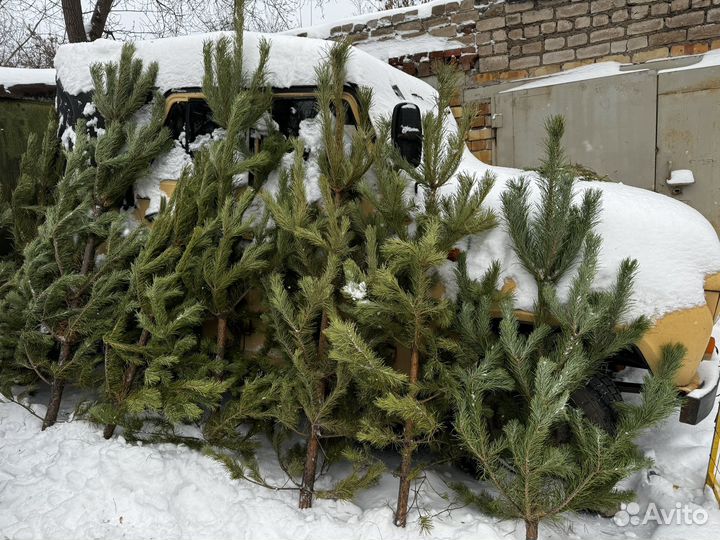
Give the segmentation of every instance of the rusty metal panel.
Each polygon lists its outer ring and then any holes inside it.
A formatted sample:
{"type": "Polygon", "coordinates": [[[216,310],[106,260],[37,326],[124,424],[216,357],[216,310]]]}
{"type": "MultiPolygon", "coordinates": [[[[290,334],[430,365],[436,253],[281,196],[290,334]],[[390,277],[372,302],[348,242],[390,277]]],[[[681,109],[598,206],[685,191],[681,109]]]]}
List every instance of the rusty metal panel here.
{"type": "Polygon", "coordinates": [[[537,166],[543,153],[544,121],[549,115],[561,114],[565,117],[567,128],[564,142],[571,161],[590,168],[599,174],[624,183],[653,190],[655,182],[655,152],[657,77],[655,71],[641,70],[632,72],[525,89],[521,86],[493,96],[493,112],[502,115],[502,126],[496,130],[496,164],[523,168],[537,166]]]}
{"type": "Polygon", "coordinates": [[[658,75],[657,156],[655,190],[687,203],[703,214],[720,232],[720,65],[687,69],[661,71],[658,75]],[[671,187],[666,183],[671,170],[690,169],[694,175],[694,184],[683,187],[671,187]]]}

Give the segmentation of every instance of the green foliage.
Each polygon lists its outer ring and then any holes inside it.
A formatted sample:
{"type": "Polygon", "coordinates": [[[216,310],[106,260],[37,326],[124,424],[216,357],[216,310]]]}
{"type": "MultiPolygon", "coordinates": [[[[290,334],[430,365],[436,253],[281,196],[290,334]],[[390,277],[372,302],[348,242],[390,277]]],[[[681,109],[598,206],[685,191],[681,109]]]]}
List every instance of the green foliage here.
{"type": "Polygon", "coordinates": [[[604,292],[592,289],[597,270],[600,238],[591,231],[599,210],[599,193],[586,190],[578,206],[572,201],[576,186],[565,164],[560,140],[563,130],[562,119],[553,118],[549,121],[544,176],[538,179],[541,200],[534,208],[530,201],[532,185],[525,179],[510,184],[503,197],[503,211],[517,254],[537,282],[539,294],[535,315],[543,315],[529,332],[520,328],[510,300],[499,298],[502,315],[497,340],[486,331],[494,301],[475,284],[461,277],[458,311],[463,342],[467,340],[477,361],[469,366],[464,352],[460,358],[465,367],[457,369],[458,382],[454,387],[456,407],[455,428],[465,448],[477,464],[480,475],[492,484],[493,492],[464,495],[494,515],[525,520],[527,538],[536,538],[538,523],[570,510],[606,510],[631,497],[631,493],[615,489],[616,483],[648,464],[633,442],[639,433],[668,416],[678,405],[673,380],[685,351],[680,346],[666,347],[661,368],[645,381],[641,404],[620,406],[616,432],[610,432],[595,424],[572,406],[573,393],[582,387],[603,368],[608,358],[638,341],[650,323],[644,318],[628,318],[636,263],[627,259],[621,264],[615,284],[604,292]],[[515,408],[510,414],[498,414],[498,397],[504,393],[514,396],[515,408]],[[569,287],[561,300],[556,283],[566,279],[569,287]]]}
{"type": "Polygon", "coordinates": [[[370,108],[372,94],[369,88],[359,88],[356,94],[360,113],[359,118],[355,118],[356,128],[350,139],[350,151],[346,153],[346,129],[349,111],[343,98],[347,77],[346,66],[351,50],[351,44],[345,41],[337,44],[328,50],[328,58],[316,68],[318,118],[322,127],[324,150],[319,157],[320,171],[333,195],[341,198],[353,193],[373,162],[373,156],[370,150],[373,137],[373,132],[367,112],[370,108]]]}
{"type": "Polygon", "coordinates": [[[351,417],[340,414],[350,383],[350,374],[346,364],[334,362],[328,356],[328,347],[324,333],[330,321],[336,317],[335,294],[343,257],[349,255],[351,242],[350,222],[342,206],[336,203],[339,198],[332,195],[326,183],[323,187],[323,208],[310,208],[305,193],[305,171],[301,146],[296,144],[295,166],[286,181],[287,192],[275,198],[265,195],[264,199],[277,226],[277,245],[284,244],[284,252],[288,254],[287,267],[298,279],[290,281],[290,274],[273,273],[268,281],[266,292],[270,309],[268,319],[273,339],[281,351],[284,366],[275,373],[283,390],[276,396],[277,402],[270,410],[274,419],[288,429],[301,433],[307,442],[306,453],[315,455],[307,460],[302,483],[311,500],[321,437],[342,435],[347,437],[354,432],[355,424],[351,417]]]}
{"type": "Polygon", "coordinates": [[[59,181],[63,162],[60,155],[59,142],[56,136],[57,124],[53,112],[50,117],[46,132],[41,141],[32,133],[28,140],[27,150],[22,159],[19,179],[13,190],[3,197],[0,215],[0,235],[7,243],[7,249],[0,258],[0,376],[7,385],[16,384],[30,385],[39,380],[34,370],[25,370],[15,362],[15,352],[20,334],[25,322],[25,312],[31,293],[28,283],[21,280],[16,272],[22,261],[24,249],[38,235],[38,227],[43,223],[46,208],[54,202],[56,185],[59,181]]]}
{"type": "MultiPolygon", "coordinates": [[[[367,296],[356,302],[351,312],[362,332],[358,333],[352,325],[333,324],[328,332],[335,355],[345,357],[344,361],[357,374],[358,386],[365,400],[372,398],[374,408],[361,418],[358,439],[376,447],[396,446],[402,454],[401,483],[409,482],[412,468],[411,458],[416,449],[433,442],[442,426],[444,386],[448,381],[447,350],[455,347],[446,330],[454,317],[450,301],[441,298],[435,289],[438,283],[437,268],[446,261],[448,247],[440,244],[440,225],[429,220],[424,234],[413,240],[388,239],[377,253],[372,230],[368,230],[368,260],[372,261],[367,274],[360,273],[359,269],[347,264],[348,281],[359,279],[367,286],[367,296]],[[393,363],[397,350],[410,356],[409,376],[401,376],[386,366],[393,363]]],[[[395,522],[402,525],[401,516],[407,514],[407,509],[398,508],[395,522]]]]}
{"type": "MultiPolygon", "coordinates": [[[[288,454],[278,445],[279,455],[289,475],[300,474],[300,507],[309,507],[315,494],[314,482],[325,466],[344,448],[346,457],[353,455],[354,468],[350,475],[320,496],[349,497],[358,489],[377,480],[380,467],[352,452],[342,440],[351,439],[357,429],[356,414],[349,402],[353,374],[358,374],[358,366],[340,360],[336,351],[331,352],[326,334],[341,325],[338,291],[342,283],[342,261],[354,254],[356,241],[351,215],[357,210],[356,199],[359,185],[373,161],[370,151],[373,134],[367,114],[372,96],[365,90],[359,90],[360,118],[355,118],[354,133],[347,133],[349,111],[343,97],[349,46],[342,42],[329,50],[327,62],[317,69],[318,118],[323,136],[322,149],[316,157],[320,171],[319,184],[322,197],[318,205],[309,203],[306,192],[306,170],[303,144],[300,140],[293,141],[294,159],[292,169],[281,172],[279,191],[275,195],[263,191],[261,195],[275,226],[268,240],[275,248],[272,264],[276,269],[266,281],[268,344],[270,356],[280,356],[274,368],[253,381],[254,385],[275,389],[262,403],[249,399],[233,408],[250,418],[270,419],[287,431],[299,434],[305,443],[302,456],[296,452],[288,454]],[[248,404],[259,406],[254,411],[248,404]]],[[[396,380],[388,369],[382,373],[383,380],[396,380]]],[[[378,367],[371,359],[365,358],[365,368],[378,367]]],[[[232,415],[232,421],[237,422],[240,416],[232,415]]]]}
{"type": "Polygon", "coordinates": [[[449,106],[459,86],[461,74],[454,66],[440,63],[437,67],[437,97],[434,109],[425,113],[422,120],[423,136],[422,164],[417,168],[402,160],[397,161],[411,180],[421,186],[425,193],[425,210],[430,215],[436,215],[439,211],[437,198],[439,190],[452,179],[460,164],[463,154],[466,150],[465,141],[471,118],[476,113],[470,108],[466,108],[458,122],[456,130],[450,128],[453,120],[449,106]]]}
{"type": "Polygon", "coordinates": [[[224,36],[215,42],[209,41],[205,43],[203,48],[204,66],[203,93],[213,113],[213,120],[224,129],[229,127],[233,115],[242,117],[245,129],[253,127],[271,106],[272,96],[267,80],[267,63],[270,51],[270,43],[264,39],[260,40],[258,64],[250,75],[245,68],[243,54],[244,1],[237,1],[235,5],[235,35],[233,41],[224,36]]]}
{"type": "Polygon", "coordinates": [[[62,163],[60,152],[60,145],[57,135],[57,121],[53,110],[49,119],[47,129],[41,141],[32,133],[28,139],[27,150],[21,162],[20,177],[13,193],[11,206],[13,226],[13,246],[16,254],[21,254],[24,248],[37,234],[37,229],[43,218],[43,213],[47,206],[52,204],[55,187],[60,179],[62,163]]]}
{"type": "Polygon", "coordinates": [[[96,422],[107,424],[106,436],[111,435],[115,425],[121,425],[131,432],[143,425],[139,418],[152,412],[158,421],[175,424],[199,419],[204,409],[216,406],[227,387],[217,376],[221,369],[207,361],[207,348],[200,345],[198,336],[205,309],[187,292],[177,268],[187,241],[185,233],[193,224],[187,220],[193,215],[183,211],[180,205],[194,203],[191,181],[179,187],[169,206],[162,208],[131,268],[129,288],[119,304],[120,309],[113,326],[102,335],[105,346],[103,400],[89,411],[96,422]]]}
{"type": "MultiPolygon", "coordinates": [[[[64,216],[53,207],[48,210],[46,222],[40,227],[38,238],[29,244],[25,252],[25,260],[17,275],[19,289],[29,291],[24,314],[24,325],[19,337],[15,359],[21,367],[31,370],[46,382],[69,381],[80,383],[88,381],[98,357],[98,344],[103,334],[113,322],[116,306],[122,302],[128,282],[128,269],[142,242],[142,231],[137,231],[126,237],[124,233],[126,226],[124,215],[112,218],[108,215],[99,223],[88,218],[91,213],[87,204],[79,206],[70,216],[64,216]],[[92,230],[105,246],[105,253],[101,264],[95,265],[93,271],[82,271],[85,253],[84,244],[76,245],[73,241],[73,235],[80,231],[92,230]],[[67,249],[75,245],[74,251],[67,249]]],[[[60,183],[58,207],[63,206],[66,189],[73,189],[72,183],[60,183]]]]}
{"type": "MultiPolygon", "coordinates": [[[[17,309],[21,297],[26,303],[24,311],[10,311],[18,314],[17,326],[8,339],[17,336],[15,363],[51,385],[51,399],[43,427],[54,424],[64,385],[68,382],[84,384],[92,379],[102,335],[113,326],[117,307],[123,301],[130,279],[130,266],[144,242],[144,232],[140,230],[127,233],[126,217],[116,210],[118,203],[137,178],[169,143],[169,137],[162,125],[162,103],[156,104],[152,121],[138,129],[128,120],[144,102],[130,97],[136,91],[143,94],[154,85],[157,68],[143,71],[141,62],[133,60],[133,48],[128,46],[123,49],[120,65],[105,65],[103,79],[101,67],[93,67],[93,76],[98,88],[98,104],[109,119],[107,134],[98,140],[89,139],[83,122],[76,125],[77,135],[73,149],[67,153],[65,169],[56,187],[53,202],[42,209],[36,236],[24,248],[22,264],[13,279],[15,294],[7,297],[17,309]]],[[[56,167],[53,154],[56,145],[47,134],[35,168],[27,164],[28,178],[20,182],[15,204],[19,216],[27,220],[28,201],[41,195],[32,189],[50,189],[55,183],[56,167]],[[42,182],[30,177],[42,175],[42,182]]],[[[31,226],[25,223],[18,237],[27,242],[31,226]]]]}
{"type": "Polygon", "coordinates": [[[135,113],[152,98],[158,71],[158,65],[155,61],[144,67],[140,59],[134,58],[135,46],[130,42],[123,44],[119,62],[111,62],[104,64],[92,64],[90,71],[94,88],[93,101],[107,124],[124,123],[130,121],[135,113]]]}
{"type": "MultiPolygon", "coordinates": [[[[266,270],[269,245],[263,242],[264,222],[249,212],[255,198],[255,191],[237,183],[238,176],[250,173],[261,175],[275,167],[283,145],[267,144],[266,148],[256,153],[247,144],[250,132],[269,107],[271,94],[265,80],[264,66],[269,52],[268,43],[261,44],[261,65],[251,77],[251,85],[242,69],[242,31],[239,25],[231,55],[227,39],[205,44],[205,91],[216,120],[226,129],[225,137],[196,153],[193,168],[185,172],[169,205],[156,219],[145,247],[132,269],[132,285],[124,315],[105,338],[106,354],[105,402],[92,411],[96,419],[107,424],[105,436],[110,436],[117,423],[131,430],[148,410],[170,425],[195,420],[216,410],[225,392],[237,382],[238,375],[226,376],[234,367],[226,362],[226,348],[233,331],[228,322],[241,323],[243,303],[251,289],[258,286],[261,273],[266,270]],[[217,334],[213,359],[210,342],[201,341],[202,329],[214,326],[217,334]]],[[[212,417],[206,435],[215,444],[239,449],[231,422],[237,418],[237,404],[232,404],[212,417]]]]}
{"type": "Polygon", "coordinates": [[[533,277],[540,287],[556,285],[562,276],[566,275],[576,261],[585,239],[597,222],[600,209],[600,191],[592,189],[583,189],[580,205],[574,203],[574,177],[566,161],[560,142],[564,132],[564,120],[558,116],[547,121],[546,157],[542,165],[543,175],[539,177],[536,184],[523,177],[509,183],[502,196],[502,205],[515,251],[526,269],[533,277]],[[533,188],[540,190],[540,198],[536,209],[530,201],[530,193],[533,188]]]}
{"type": "Polygon", "coordinates": [[[194,206],[186,212],[194,216],[195,222],[182,257],[178,262],[178,270],[187,289],[217,323],[216,355],[218,360],[225,358],[225,348],[228,338],[227,320],[239,314],[250,291],[260,286],[260,278],[268,267],[268,253],[271,246],[264,241],[264,221],[249,210],[255,199],[256,192],[248,186],[240,193],[233,187],[233,178],[237,170],[243,170],[248,160],[239,157],[232,150],[232,138],[226,138],[207,150],[203,150],[197,158],[194,170],[182,180],[198,195],[192,200],[186,200],[187,205],[194,206]]]}
{"type": "Polygon", "coordinates": [[[337,357],[344,357],[358,381],[358,392],[374,405],[361,419],[357,440],[378,447],[395,446],[401,454],[400,487],[395,519],[397,525],[404,526],[407,518],[410,484],[418,474],[418,467],[413,464],[413,454],[421,447],[436,444],[451,403],[449,391],[453,380],[452,353],[459,347],[450,328],[455,316],[452,304],[443,297],[443,285],[438,271],[447,263],[448,254],[463,237],[484,232],[495,225],[495,216],[482,205],[493,184],[493,178],[489,175],[480,181],[462,172],[458,174],[458,188],[455,194],[441,196],[440,189],[454,177],[464,150],[463,131],[467,126],[461,125],[458,133],[450,133],[444,119],[457,79],[453,72],[442,69],[438,112],[428,112],[423,119],[425,143],[422,165],[416,170],[401,160],[388,139],[389,130],[386,122],[381,125],[375,151],[376,185],[362,184],[358,188],[371,208],[362,208],[352,216],[362,238],[365,259],[352,258],[344,263],[345,285],[343,292],[355,302],[344,311],[356,321],[356,325],[333,323],[327,333],[337,357]],[[426,205],[420,213],[406,196],[409,179],[421,185],[426,205]],[[389,377],[389,367],[399,358],[409,358],[409,377],[389,377]]]}

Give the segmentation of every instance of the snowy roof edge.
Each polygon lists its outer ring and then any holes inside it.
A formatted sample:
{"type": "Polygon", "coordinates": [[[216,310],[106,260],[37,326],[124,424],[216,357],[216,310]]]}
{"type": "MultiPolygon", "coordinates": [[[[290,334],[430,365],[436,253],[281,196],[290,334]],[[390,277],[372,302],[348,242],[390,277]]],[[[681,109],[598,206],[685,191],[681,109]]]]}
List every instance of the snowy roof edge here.
{"type": "MultiPolygon", "coordinates": [[[[405,7],[396,8],[368,13],[353,15],[329,22],[325,22],[317,24],[290,29],[279,33],[281,34],[296,35],[303,34],[309,37],[324,39],[331,35],[331,29],[340,26],[348,24],[361,24],[373,20],[413,11],[417,11],[417,18],[425,18],[431,16],[433,8],[440,5],[462,2],[462,0],[432,0],[426,3],[405,7]]],[[[487,3],[504,3],[506,0],[491,0],[487,3]]]]}

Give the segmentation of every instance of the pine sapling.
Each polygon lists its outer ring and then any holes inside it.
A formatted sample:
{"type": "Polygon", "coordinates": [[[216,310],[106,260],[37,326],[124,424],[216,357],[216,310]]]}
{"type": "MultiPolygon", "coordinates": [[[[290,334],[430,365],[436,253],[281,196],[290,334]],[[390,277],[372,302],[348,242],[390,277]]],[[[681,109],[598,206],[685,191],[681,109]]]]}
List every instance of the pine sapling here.
{"type": "Polygon", "coordinates": [[[368,416],[359,435],[362,441],[381,447],[391,445],[398,446],[401,457],[395,524],[404,527],[407,523],[410,487],[419,470],[412,463],[416,449],[433,442],[440,428],[443,405],[450,404],[447,389],[450,373],[445,358],[456,345],[447,330],[453,318],[453,311],[448,301],[442,298],[444,285],[439,273],[439,268],[447,263],[448,255],[464,237],[485,231],[495,226],[495,216],[482,205],[493,184],[494,178],[488,175],[480,180],[458,170],[464,150],[464,135],[470,117],[463,118],[458,130],[453,130],[447,119],[449,100],[456,90],[457,76],[451,68],[443,67],[439,73],[438,109],[426,113],[423,118],[423,153],[420,166],[415,170],[391,148],[386,125],[381,128],[376,151],[377,189],[365,185],[361,188],[371,209],[366,217],[360,216],[355,220],[365,225],[364,240],[370,247],[381,241],[379,251],[368,257],[364,268],[345,265],[355,280],[366,284],[367,298],[357,303],[352,313],[358,322],[362,336],[382,336],[386,351],[407,351],[409,357],[408,382],[402,390],[389,393],[375,401],[378,413],[368,416]],[[424,203],[423,211],[418,212],[405,196],[408,179],[414,180],[420,188],[424,203]],[[441,195],[440,190],[452,181],[456,184],[456,191],[441,195]],[[402,435],[396,435],[392,427],[402,424],[402,435]]]}
{"type": "Polygon", "coordinates": [[[259,285],[261,273],[269,267],[265,257],[270,247],[258,241],[263,236],[262,221],[247,211],[254,202],[256,191],[248,187],[251,177],[254,187],[260,186],[269,172],[276,168],[286,145],[266,120],[272,101],[272,93],[267,81],[267,63],[271,45],[265,40],[260,41],[258,53],[258,66],[249,74],[244,66],[244,2],[235,2],[235,33],[232,40],[224,37],[215,42],[206,42],[204,46],[204,70],[203,91],[216,123],[225,129],[225,137],[197,154],[191,177],[199,183],[197,225],[181,263],[187,286],[216,321],[216,360],[221,362],[225,359],[227,345],[231,337],[229,323],[237,314],[237,310],[252,288],[259,285]],[[265,132],[262,149],[250,143],[260,130],[265,132]],[[238,181],[245,176],[248,182],[238,181]]]}
{"type": "MultiPolygon", "coordinates": [[[[152,337],[148,328],[141,328],[139,322],[140,315],[147,321],[152,321],[154,309],[167,309],[163,298],[152,302],[148,290],[156,280],[172,273],[181,255],[184,244],[181,237],[188,232],[188,213],[182,211],[182,204],[191,199],[184,195],[190,189],[184,182],[177,190],[168,207],[163,205],[150,230],[142,248],[131,268],[130,286],[120,306],[114,325],[103,338],[105,350],[104,359],[104,400],[90,411],[92,418],[105,425],[103,434],[106,439],[111,438],[118,423],[127,424],[127,402],[136,387],[138,377],[144,370],[147,356],[144,352],[152,337]]],[[[159,291],[158,296],[165,291],[159,291]]]]}
{"type": "Polygon", "coordinates": [[[195,153],[193,167],[185,171],[169,205],[155,220],[146,246],[133,267],[133,279],[125,316],[106,337],[106,402],[95,409],[96,420],[106,422],[105,436],[110,438],[118,422],[131,429],[137,426],[140,412],[152,411],[171,423],[196,418],[199,403],[206,413],[218,406],[221,395],[232,381],[219,382],[230,334],[228,324],[238,316],[238,308],[266,265],[263,256],[268,246],[256,241],[259,224],[247,212],[256,195],[241,179],[249,174],[260,180],[276,165],[281,146],[273,142],[275,135],[270,132],[261,151],[247,144],[250,132],[261,122],[270,105],[271,95],[266,79],[266,65],[269,49],[267,42],[261,43],[259,66],[249,75],[243,67],[242,3],[238,3],[235,40],[224,38],[204,45],[205,73],[203,89],[216,121],[224,130],[223,136],[195,153]],[[184,348],[197,341],[198,325],[204,325],[210,317],[216,329],[215,359],[203,359],[205,343],[197,354],[179,353],[177,347],[184,348]],[[198,393],[177,394],[179,373],[192,380],[198,393]],[[173,328],[177,322],[188,336],[178,336],[173,328]],[[158,289],[156,283],[164,283],[169,290],[158,289]],[[176,412],[185,409],[184,417],[176,412]]]}
{"type": "MultiPolygon", "coordinates": [[[[110,239],[118,220],[125,220],[116,211],[128,189],[169,143],[169,135],[163,127],[164,104],[161,97],[156,96],[150,122],[138,128],[129,119],[151,94],[157,71],[156,64],[144,71],[140,61],[133,59],[134,47],[127,43],[122,50],[119,64],[93,65],[91,72],[96,88],[95,99],[98,109],[106,120],[107,131],[100,139],[89,140],[82,122],[75,126],[78,132],[74,148],[68,155],[66,168],[58,186],[55,204],[48,208],[37,239],[29,244],[24,257],[24,279],[31,283],[33,315],[27,321],[19,349],[33,356],[44,351],[50,354],[53,347],[41,347],[32,352],[27,342],[46,343],[49,335],[59,349],[56,361],[47,364],[47,379],[51,384],[51,394],[43,428],[51,426],[56,420],[64,387],[70,372],[86,364],[97,345],[105,324],[100,311],[88,321],[89,309],[105,301],[93,295],[109,276],[116,276],[131,259],[118,256],[111,259],[109,255],[101,269],[96,263],[97,248],[110,239]],[[114,268],[109,262],[120,265],[114,268]]],[[[138,246],[132,242],[138,235],[130,234],[126,252],[117,241],[119,253],[129,253],[138,246]]],[[[36,363],[44,360],[34,358],[28,362],[36,363]]]]}
{"type": "Polygon", "coordinates": [[[450,108],[450,104],[457,91],[462,75],[455,66],[447,64],[438,64],[437,69],[437,95],[433,109],[425,113],[422,118],[423,138],[421,164],[416,168],[405,160],[396,158],[395,162],[424,192],[424,203],[425,211],[429,216],[437,213],[438,198],[440,189],[453,180],[462,160],[463,154],[467,151],[465,141],[472,117],[477,113],[472,107],[466,107],[456,126],[450,108]]]}
{"type": "Polygon", "coordinates": [[[342,261],[351,254],[354,242],[350,218],[352,198],[358,193],[359,185],[372,163],[370,148],[372,133],[367,112],[370,107],[371,93],[361,88],[357,94],[361,111],[360,118],[355,118],[356,130],[351,136],[346,135],[347,111],[343,97],[347,62],[351,50],[348,43],[338,43],[329,50],[327,61],[316,70],[318,105],[318,115],[323,137],[323,150],[317,158],[320,171],[319,186],[323,197],[316,209],[308,203],[305,190],[306,173],[303,161],[304,150],[300,141],[295,143],[295,162],[291,172],[286,176],[278,196],[274,198],[266,194],[263,198],[277,227],[277,243],[287,255],[285,263],[286,275],[274,274],[269,281],[270,319],[275,336],[293,368],[286,373],[289,378],[303,381],[294,400],[299,405],[308,424],[307,440],[300,492],[299,508],[309,508],[312,504],[323,436],[350,429],[338,416],[337,405],[346,392],[349,381],[346,368],[330,361],[326,331],[332,319],[337,316],[336,307],[342,261]],[[287,291],[284,283],[289,277],[288,272],[299,277],[291,289],[297,288],[292,294],[287,291]]]}
{"type": "MultiPolygon", "coordinates": [[[[529,334],[521,329],[511,301],[501,300],[502,314],[498,340],[482,342],[476,353],[480,361],[458,371],[456,430],[469,455],[477,462],[479,474],[492,485],[494,492],[475,495],[462,488],[468,497],[495,515],[524,520],[527,540],[537,539],[540,521],[557,519],[560,513],[573,510],[604,510],[632,496],[615,488],[616,483],[647,464],[633,441],[637,435],[669,415],[678,404],[673,379],[685,352],[681,346],[666,346],[660,369],[646,380],[641,405],[617,405],[615,425],[598,425],[573,406],[573,394],[601,373],[609,357],[637,342],[649,325],[646,317],[631,317],[632,284],[637,265],[629,259],[621,263],[615,283],[606,290],[595,290],[601,239],[591,231],[599,215],[599,193],[587,189],[576,204],[576,185],[563,158],[561,146],[562,120],[555,117],[548,122],[547,156],[538,182],[538,203],[533,203],[530,181],[523,179],[510,183],[502,198],[504,215],[515,250],[528,272],[535,278],[538,288],[535,325],[529,334]],[[499,394],[514,394],[515,408],[503,415],[493,414],[499,394]],[[558,284],[563,279],[570,285],[561,295],[558,284]]],[[[487,321],[488,304],[467,292],[473,282],[460,280],[460,312],[465,314],[461,333],[473,328],[472,320],[487,321]]]]}
{"type": "Polygon", "coordinates": [[[257,68],[249,74],[245,68],[243,36],[244,32],[245,0],[234,1],[234,39],[223,37],[215,42],[207,41],[203,47],[204,63],[203,93],[213,113],[213,120],[223,128],[228,128],[236,101],[240,95],[243,103],[243,115],[254,115],[257,122],[269,108],[272,101],[272,93],[267,81],[267,63],[270,51],[270,43],[264,39],[260,41],[257,68]]]}

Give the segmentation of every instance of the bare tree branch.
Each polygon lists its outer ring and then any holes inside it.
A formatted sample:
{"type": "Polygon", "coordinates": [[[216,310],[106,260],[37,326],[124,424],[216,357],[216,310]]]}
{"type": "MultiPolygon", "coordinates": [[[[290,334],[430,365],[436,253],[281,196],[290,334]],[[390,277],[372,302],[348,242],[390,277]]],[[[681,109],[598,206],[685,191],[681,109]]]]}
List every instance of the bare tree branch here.
{"type": "Polygon", "coordinates": [[[106,22],[111,9],[112,9],[113,0],[97,0],[91,19],[91,28],[88,37],[90,41],[94,41],[102,36],[105,29],[106,22]]]}

